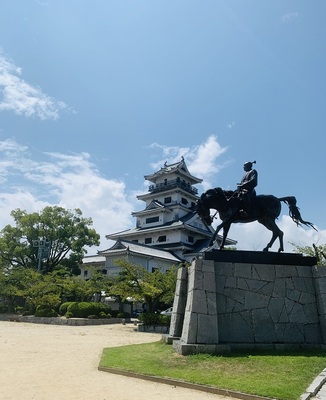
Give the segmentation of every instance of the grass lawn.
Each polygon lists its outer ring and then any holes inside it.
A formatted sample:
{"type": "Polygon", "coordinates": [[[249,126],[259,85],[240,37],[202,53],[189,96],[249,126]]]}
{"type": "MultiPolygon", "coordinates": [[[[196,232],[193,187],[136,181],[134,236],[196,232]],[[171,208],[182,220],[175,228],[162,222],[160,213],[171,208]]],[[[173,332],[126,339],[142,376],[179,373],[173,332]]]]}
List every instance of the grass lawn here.
{"type": "Polygon", "coordinates": [[[289,352],[244,352],[235,354],[216,356],[203,354],[187,356],[182,356],[176,353],[171,345],[159,342],[104,349],[100,363],[100,367],[118,369],[153,376],[176,379],[192,383],[201,384],[283,400],[298,400],[313,380],[326,366],[326,351],[316,350],[289,352]]]}

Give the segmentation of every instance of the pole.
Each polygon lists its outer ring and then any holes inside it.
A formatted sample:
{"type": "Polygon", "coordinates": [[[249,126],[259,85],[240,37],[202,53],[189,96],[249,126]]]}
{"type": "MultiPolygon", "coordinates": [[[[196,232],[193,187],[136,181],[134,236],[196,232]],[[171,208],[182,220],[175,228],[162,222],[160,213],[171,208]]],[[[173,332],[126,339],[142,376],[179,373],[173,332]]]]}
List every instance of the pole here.
{"type": "Polygon", "coordinates": [[[37,271],[40,273],[41,272],[42,256],[43,249],[39,244],[38,249],[38,267],[37,271]]]}

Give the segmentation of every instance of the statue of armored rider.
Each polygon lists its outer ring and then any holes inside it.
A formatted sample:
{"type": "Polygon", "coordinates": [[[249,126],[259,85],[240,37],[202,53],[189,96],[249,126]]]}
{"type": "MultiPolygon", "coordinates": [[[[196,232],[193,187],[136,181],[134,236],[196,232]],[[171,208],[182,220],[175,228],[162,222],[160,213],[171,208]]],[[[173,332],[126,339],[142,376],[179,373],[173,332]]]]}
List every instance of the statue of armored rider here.
{"type": "Polygon", "coordinates": [[[243,167],[245,172],[242,178],[240,183],[237,184],[237,189],[238,195],[241,200],[241,207],[245,215],[251,215],[253,212],[253,205],[256,195],[255,187],[257,186],[258,182],[258,174],[256,170],[252,168],[256,161],[250,162],[245,162],[243,167]]]}

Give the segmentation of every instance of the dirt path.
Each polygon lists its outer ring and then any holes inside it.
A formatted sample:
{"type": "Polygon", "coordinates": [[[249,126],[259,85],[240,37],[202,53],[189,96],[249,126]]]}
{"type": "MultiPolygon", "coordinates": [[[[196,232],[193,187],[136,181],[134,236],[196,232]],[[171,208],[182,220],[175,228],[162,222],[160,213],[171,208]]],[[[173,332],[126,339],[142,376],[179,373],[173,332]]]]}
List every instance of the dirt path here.
{"type": "Polygon", "coordinates": [[[8,400],[139,400],[151,399],[170,400],[209,400],[218,399],[229,400],[230,398],[220,396],[148,381],[120,376],[98,371],[97,369],[103,348],[129,344],[134,344],[159,340],[161,335],[135,332],[134,325],[121,325],[87,326],[82,327],[32,324],[0,321],[0,398],[8,400]]]}

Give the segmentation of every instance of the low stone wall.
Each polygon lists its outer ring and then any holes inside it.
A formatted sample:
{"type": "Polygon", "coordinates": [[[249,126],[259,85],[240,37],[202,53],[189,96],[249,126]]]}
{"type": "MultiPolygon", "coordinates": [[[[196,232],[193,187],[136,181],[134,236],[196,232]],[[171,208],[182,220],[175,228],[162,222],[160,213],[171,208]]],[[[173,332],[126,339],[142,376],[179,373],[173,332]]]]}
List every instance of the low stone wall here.
{"type": "Polygon", "coordinates": [[[217,251],[205,254],[204,258],[195,260],[190,267],[179,270],[177,289],[175,296],[170,332],[164,340],[172,343],[177,352],[184,354],[199,352],[217,353],[242,348],[271,348],[320,347],[326,345],[326,267],[315,266],[315,257],[305,257],[295,254],[286,254],[228,251],[217,251]]]}
{"type": "Polygon", "coordinates": [[[120,323],[126,322],[130,322],[130,320],[120,318],[100,319],[75,318],[55,317],[46,317],[24,316],[12,314],[0,314],[0,321],[22,322],[29,323],[45,324],[58,325],[83,326],[94,325],[104,325],[120,323]]]}
{"type": "Polygon", "coordinates": [[[138,324],[137,327],[137,331],[142,332],[153,333],[168,334],[169,332],[169,326],[163,325],[142,324],[138,324]]]}

